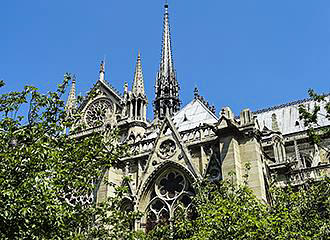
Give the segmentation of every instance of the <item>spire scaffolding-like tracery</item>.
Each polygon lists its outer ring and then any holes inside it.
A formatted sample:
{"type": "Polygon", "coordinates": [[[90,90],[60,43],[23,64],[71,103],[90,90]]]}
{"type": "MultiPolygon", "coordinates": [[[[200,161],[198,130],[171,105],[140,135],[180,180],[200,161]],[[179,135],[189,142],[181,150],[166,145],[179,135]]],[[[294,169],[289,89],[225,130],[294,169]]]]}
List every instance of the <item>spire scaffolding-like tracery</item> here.
{"type": "Polygon", "coordinates": [[[168,5],[166,1],[165,5],[164,24],[164,29],[162,43],[162,47],[161,60],[159,70],[156,78],[155,93],[154,108],[154,112],[155,118],[163,119],[166,114],[172,115],[180,109],[179,90],[179,85],[176,78],[176,73],[174,68],[172,52],[171,43],[170,29],[169,20],[168,5]]]}

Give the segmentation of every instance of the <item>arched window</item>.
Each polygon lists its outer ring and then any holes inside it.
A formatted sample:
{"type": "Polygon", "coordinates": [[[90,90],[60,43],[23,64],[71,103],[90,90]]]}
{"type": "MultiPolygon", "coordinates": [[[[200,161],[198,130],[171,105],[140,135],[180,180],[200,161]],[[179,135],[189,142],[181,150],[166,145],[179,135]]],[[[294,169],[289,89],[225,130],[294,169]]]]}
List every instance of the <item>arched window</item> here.
{"type": "MultiPolygon", "coordinates": [[[[120,210],[126,212],[126,213],[133,212],[134,210],[134,205],[131,199],[127,198],[124,198],[122,201],[120,208],[120,210]]],[[[132,220],[129,225],[130,230],[134,230],[134,220],[132,220]]]]}
{"type": "Polygon", "coordinates": [[[175,211],[179,208],[186,210],[190,209],[191,202],[191,198],[194,194],[193,189],[188,179],[178,170],[174,169],[170,169],[161,174],[156,180],[153,185],[151,190],[150,201],[147,208],[147,230],[151,230],[157,223],[163,222],[167,222],[174,218],[175,211]]]}

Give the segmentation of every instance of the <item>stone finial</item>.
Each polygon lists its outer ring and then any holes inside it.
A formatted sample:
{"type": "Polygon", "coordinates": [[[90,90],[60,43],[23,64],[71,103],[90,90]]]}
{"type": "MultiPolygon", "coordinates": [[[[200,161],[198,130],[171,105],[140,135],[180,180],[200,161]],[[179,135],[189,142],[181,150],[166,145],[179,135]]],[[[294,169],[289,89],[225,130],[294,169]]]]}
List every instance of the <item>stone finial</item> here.
{"type": "Polygon", "coordinates": [[[124,87],[124,95],[125,97],[128,93],[128,84],[129,83],[125,82],[124,87]]]}
{"type": "Polygon", "coordinates": [[[243,109],[240,114],[240,124],[243,125],[247,125],[252,123],[253,121],[253,115],[251,111],[249,110],[251,109],[243,109]]]}
{"type": "Polygon", "coordinates": [[[194,92],[194,97],[196,100],[199,96],[199,91],[197,87],[195,87],[194,92]]]}
{"type": "Polygon", "coordinates": [[[105,79],[105,62],[103,61],[101,61],[100,68],[100,72],[99,79],[100,81],[104,81],[105,79]]]}
{"type": "Polygon", "coordinates": [[[232,120],[234,119],[234,115],[232,111],[229,107],[224,107],[221,111],[220,115],[226,117],[228,119],[232,119],[232,120]]]}
{"type": "Polygon", "coordinates": [[[216,114],[216,107],[213,105],[212,105],[210,110],[212,110],[210,111],[214,114],[216,114]]]}

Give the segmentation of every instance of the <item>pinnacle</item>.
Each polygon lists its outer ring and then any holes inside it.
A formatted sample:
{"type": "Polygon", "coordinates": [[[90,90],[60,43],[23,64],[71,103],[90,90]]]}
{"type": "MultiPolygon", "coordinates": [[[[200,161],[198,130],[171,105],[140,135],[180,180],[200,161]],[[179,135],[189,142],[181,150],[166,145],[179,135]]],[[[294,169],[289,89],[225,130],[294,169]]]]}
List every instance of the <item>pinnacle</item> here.
{"type": "Polygon", "coordinates": [[[75,109],[76,105],[76,78],[74,74],[72,77],[72,83],[68,99],[66,105],[66,109],[68,112],[72,112],[75,109]]]}
{"type": "Polygon", "coordinates": [[[141,55],[139,50],[138,55],[137,61],[136,63],[135,74],[132,88],[132,92],[137,95],[140,94],[143,96],[145,96],[144,83],[143,72],[142,70],[141,55]]]}

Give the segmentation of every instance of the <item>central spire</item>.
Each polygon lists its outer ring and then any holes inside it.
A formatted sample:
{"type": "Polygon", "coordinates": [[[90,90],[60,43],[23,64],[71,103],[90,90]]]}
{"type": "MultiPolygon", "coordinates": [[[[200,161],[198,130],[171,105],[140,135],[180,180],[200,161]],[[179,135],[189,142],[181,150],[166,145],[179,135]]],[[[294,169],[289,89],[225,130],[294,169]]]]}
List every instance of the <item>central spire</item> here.
{"type": "Polygon", "coordinates": [[[162,47],[160,67],[156,78],[155,93],[154,108],[154,112],[155,118],[163,119],[167,114],[172,115],[179,110],[180,106],[179,93],[179,86],[176,77],[176,73],[174,67],[172,53],[171,39],[170,30],[169,20],[168,5],[167,0],[164,7],[165,9],[164,17],[162,47]]]}
{"type": "Polygon", "coordinates": [[[162,54],[160,68],[161,73],[165,74],[166,75],[170,75],[171,71],[174,71],[173,64],[172,54],[171,43],[170,29],[169,22],[168,5],[166,2],[165,6],[164,25],[164,29],[162,43],[163,41],[162,50],[162,54]]]}

